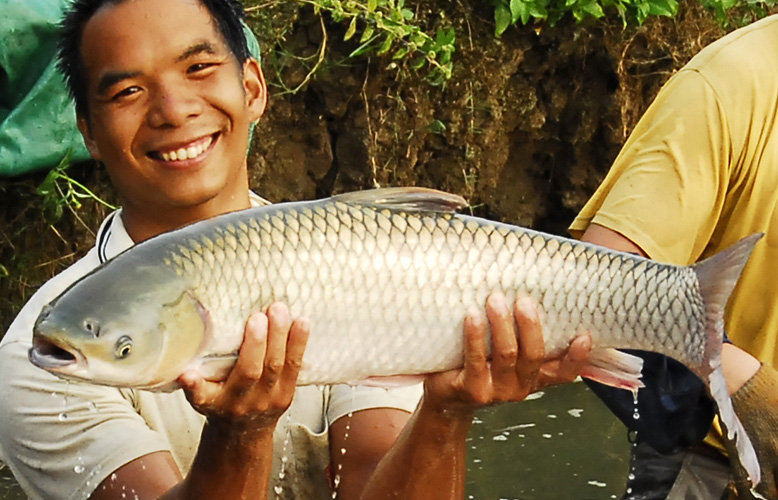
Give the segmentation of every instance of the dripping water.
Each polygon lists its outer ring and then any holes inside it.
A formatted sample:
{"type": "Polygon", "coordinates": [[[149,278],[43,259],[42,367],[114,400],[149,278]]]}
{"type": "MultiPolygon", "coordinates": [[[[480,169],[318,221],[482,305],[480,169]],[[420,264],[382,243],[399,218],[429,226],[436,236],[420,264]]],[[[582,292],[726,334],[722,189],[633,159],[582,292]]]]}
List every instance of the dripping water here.
{"type": "Polygon", "coordinates": [[[286,475],[286,468],[289,458],[288,451],[291,440],[291,408],[286,412],[285,421],[285,432],[284,439],[281,451],[280,464],[280,468],[277,477],[278,480],[273,489],[277,499],[279,499],[283,492],[283,485],[286,475]]]}
{"type": "MultiPolygon", "coordinates": [[[[344,445],[339,451],[340,455],[337,461],[337,468],[333,480],[333,489],[331,497],[334,500],[338,497],[338,488],[341,481],[342,462],[347,451],[346,442],[349,436],[353,414],[353,410],[350,410],[346,416],[345,428],[343,437],[344,445]]],[[[352,400],[349,408],[354,408],[354,403],[356,388],[355,386],[350,387],[352,400]]]]}

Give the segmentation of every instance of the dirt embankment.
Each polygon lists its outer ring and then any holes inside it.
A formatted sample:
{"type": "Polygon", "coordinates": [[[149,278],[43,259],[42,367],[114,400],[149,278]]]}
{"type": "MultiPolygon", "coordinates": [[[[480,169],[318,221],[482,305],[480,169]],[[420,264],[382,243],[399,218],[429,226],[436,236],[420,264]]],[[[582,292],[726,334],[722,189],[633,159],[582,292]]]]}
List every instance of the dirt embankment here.
{"type": "MultiPolygon", "coordinates": [[[[257,128],[250,158],[252,188],[273,201],[310,198],[379,185],[422,185],[464,194],[475,214],[562,234],[567,224],[595,188],[629,132],[662,83],[703,46],[725,33],[696,2],[684,2],[676,19],[653,19],[641,27],[623,27],[619,20],[591,22],[584,25],[563,22],[554,27],[512,27],[500,38],[494,38],[491,6],[478,1],[439,2],[421,1],[417,13],[431,30],[441,22],[452,23],[458,36],[454,76],[445,87],[430,87],[420,75],[379,57],[349,60],[344,57],[355,47],[342,42],[343,28],[307,9],[280,9],[273,19],[285,36],[277,45],[263,37],[264,68],[271,86],[269,108],[257,128]],[[314,76],[297,94],[283,94],[281,83],[289,89],[304,82],[324,43],[327,54],[314,76]]],[[[34,188],[44,178],[40,174],[0,182],[0,261],[8,275],[0,267],[0,330],[5,331],[24,301],[46,279],[71,263],[91,246],[94,231],[106,209],[90,201],[74,214],[68,213],[52,227],[46,221],[34,188]]],[[[115,200],[104,172],[93,164],[75,166],[70,174],[110,201],[115,200]]]]}

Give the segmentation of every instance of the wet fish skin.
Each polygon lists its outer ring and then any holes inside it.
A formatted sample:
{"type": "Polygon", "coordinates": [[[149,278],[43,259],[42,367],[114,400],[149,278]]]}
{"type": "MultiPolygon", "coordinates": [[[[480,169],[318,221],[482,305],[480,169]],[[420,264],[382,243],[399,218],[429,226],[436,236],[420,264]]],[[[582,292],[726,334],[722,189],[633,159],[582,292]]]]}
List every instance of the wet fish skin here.
{"type": "Polygon", "coordinates": [[[658,351],[684,363],[708,383],[728,422],[736,422],[720,373],[721,311],[758,236],[754,237],[708,261],[691,267],[673,266],[536,231],[453,213],[465,201],[455,196],[424,189],[391,189],[352,193],[323,200],[274,205],[224,215],[151,239],[130,249],[69,288],[44,311],[36,324],[31,361],[57,374],[113,385],[152,388],[168,387],[183,370],[194,365],[214,377],[222,376],[234,361],[247,316],[279,300],[287,303],[293,316],[304,315],[311,319],[312,330],[299,379],[300,384],[353,383],[377,377],[435,372],[462,365],[462,325],[465,311],[483,307],[489,293],[501,290],[509,301],[527,294],[537,302],[550,355],[565,349],[576,334],[590,332],[593,342],[592,364],[584,374],[610,384],[636,389],[639,366],[627,358],[615,358],[611,347],[658,351]],[[53,362],[55,346],[72,352],[77,363],[53,362]],[[126,356],[120,346],[129,339],[132,346],[126,356]]]}

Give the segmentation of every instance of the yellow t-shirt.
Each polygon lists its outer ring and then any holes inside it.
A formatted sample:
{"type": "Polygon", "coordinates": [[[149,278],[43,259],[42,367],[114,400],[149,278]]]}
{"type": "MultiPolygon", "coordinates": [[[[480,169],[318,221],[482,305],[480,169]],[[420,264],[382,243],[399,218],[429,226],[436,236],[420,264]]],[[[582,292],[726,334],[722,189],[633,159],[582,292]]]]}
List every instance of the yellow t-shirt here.
{"type": "MultiPolygon", "coordinates": [[[[733,343],[769,365],[778,367],[778,165],[778,17],[771,16],[732,33],[704,49],[667,82],[636,127],[600,186],[570,227],[570,233],[579,238],[590,223],[597,223],[626,236],[657,261],[686,265],[713,255],[744,237],[757,232],[765,233],[749,260],[725,310],[725,329],[733,343]]],[[[713,432],[706,442],[723,450],[721,429],[716,418],[713,432]]]]}
{"type": "Polygon", "coordinates": [[[600,186],[570,227],[571,233],[578,238],[590,223],[596,223],[621,233],[639,246],[654,260],[676,264],[689,264],[715,254],[744,237],[757,232],[765,232],[765,237],[757,245],[729,302],[725,316],[726,330],[732,342],[771,366],[778,364],[778,137],[778,16],[772,16],[732,33],[707,47],[670,79],[642,118],[600,186]]]}

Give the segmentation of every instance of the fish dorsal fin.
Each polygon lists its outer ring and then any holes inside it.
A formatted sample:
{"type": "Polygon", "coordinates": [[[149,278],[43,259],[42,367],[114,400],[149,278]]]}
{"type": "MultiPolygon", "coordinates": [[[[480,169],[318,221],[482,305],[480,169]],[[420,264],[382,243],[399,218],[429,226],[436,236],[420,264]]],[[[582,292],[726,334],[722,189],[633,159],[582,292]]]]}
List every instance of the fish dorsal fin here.
{"type": "Polygon", "coordinates": [[[345,203],[371,206],[379,208],[389,208],[407,211],[453,213],[469,205],[464,198],[458,195],[423,187],[390,187],[339,194],[332,199],[345,203]]]}

